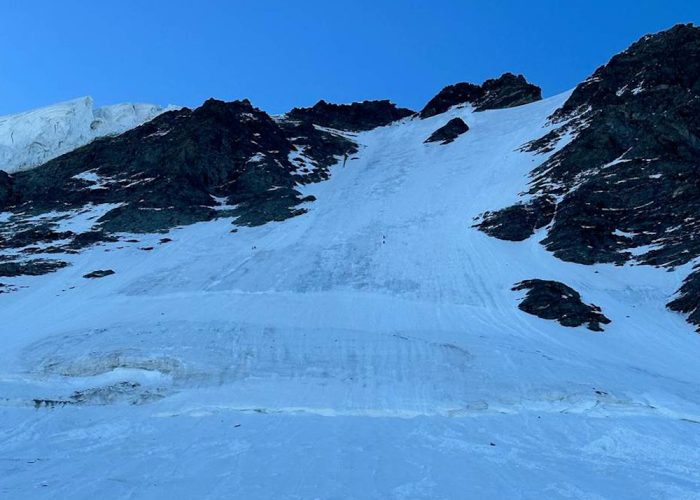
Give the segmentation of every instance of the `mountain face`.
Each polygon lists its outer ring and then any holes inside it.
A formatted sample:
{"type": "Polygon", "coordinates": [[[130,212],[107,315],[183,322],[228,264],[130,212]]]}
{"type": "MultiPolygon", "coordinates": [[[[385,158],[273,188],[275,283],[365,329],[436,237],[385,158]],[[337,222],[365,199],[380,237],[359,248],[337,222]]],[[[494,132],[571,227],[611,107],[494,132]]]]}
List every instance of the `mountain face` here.
{"type": "Polygon", "coordinates": [[[0,170],[10,173],[34,167],[83,145],[99,137],[118,134],[150,120],[159,114],[174,107],[163,108],[159,106],[147,104],[124,104],[95,108],[91,97],[79,99],[16,115],[0,116],[0,170]]]}
{"type": "MultiPolygon", "coordinates": [[[[155,231],[232,214],[238,224],[255,225],[286,218],[305,211],[295,207],[305,201],[294,187],[313,179],[325,178],[325,169],[337,161],[335,157],[354,153],[356,144],[338,132],[326,132],[314,126],[305,112],[317,110],[294,110],[289,117],[276,121],[246,101],[225,102],[210,100],[195,110],[184,109],[168,112],[137,128],[118,136],[100,139],[34,169],[2,177],[2,199],[6,208],[29,212],[79,208],[88,204],[118,204],[101,218],[101,228],[111,231],[134,232],[155,231]],[[221,204],[232,207],[221,212],[221,204]]],[[[374,103],[356,105],[361,109],[374,103]]],[[[387,124],[392,118],[381,117],[387,124]]]]}
{"type": "MultiPolygon", "coordinates": [[[[700,31],[691,25],[679,25],[666,32],[644,38],[613,59],[576,88],[564,104],[551,117],[557,128],[525,147],[529,152],[546,153],[566,135],[574,135],[572,140],[534,170],[526,201],[485,215],[480,227],[488,234],[505,239],[524,240],[540,228],[548,226],[543,244],[560,259],[581,264],[634,262],[651,265],[672,267],[686,264],[700,255],[700,240],[696,239],[700,217],[700,186],[696,181],[700,165],[700,31]]],[[[695,311],[686,301],[673,303],[684,312],[695,311]]]]}
{"type": "MultiPolygon", "coordinates": [[[[157,110],[141,124],[83,106],[86,119],[69,119],[72,129],[98,115],[125,128],[95,135],[56,131],[41,154],[17,147],[0,173],[0,331],[0,491],[9,498],[92,497],[105,492],[124,497],[359,498],[539,498],[543,497],[692,498],[700,491],[700,440],[699,339],[700,271],[695,270],[699,151],[700,28],[683,25],[641,39],[570,92],[542,100],[540,88],[511,73],[479,85],[461,82],[444,88],[417,113],[385,101],[314,105],[274,117],[245,100],[226,102],[210,99],[195,109],[157,110]]],[[[8,130],[37,132],[36,119],[28,115],[8,130]]]]}

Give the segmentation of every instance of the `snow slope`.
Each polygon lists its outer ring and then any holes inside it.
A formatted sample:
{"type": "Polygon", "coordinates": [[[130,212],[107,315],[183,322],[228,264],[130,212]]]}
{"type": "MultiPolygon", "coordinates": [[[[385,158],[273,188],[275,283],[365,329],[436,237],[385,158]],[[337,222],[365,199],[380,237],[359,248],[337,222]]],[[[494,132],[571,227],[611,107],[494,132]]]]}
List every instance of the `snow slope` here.
{"type": "MultiPolygon", "coordinates": [[[[332,169],[330,180],[304,188],[317,198],[304,216],[232,233],[228,218],[172,230],[169,243],[159,244],[162,235],[138,236],[138,243],[109,243],[69,257],[73,265],[50,275],[13,280],[19,291],[0,296],[0,496],[11,498],[312,498],[405,499],[428,498],[699,498],[700,486],[700,387],[700,340],[683,318],[662,307],[689,269],[670,271],[641,266],[579,265],[558,261],[532,238],[519,244],[490,238],[471,227],[473,218],[486,210],[512,203],[527,184],[527,172],[547,157],[518,151],[519,146],[546,133],[546,117],[567,98],[563,95],[517,108],[474,113],[467,106],[424,120],[410,119],[358,135],[359,155],[332,169]],[[520,312],[512,284],[527,278],[557,279],[572,286],[613,320],[604,333],[566,327],[520,312]],[[454,116],[461,116],[471,129],[450,145],[424,144],[424,139],[454,116]],[[85,404],[48,407],[38,400],[66,400],[78,390],[85,404]],[[116,274],[93,281],[81,276],[97,269],[113,269],[116,274]]],[[[64,220],[65,227],[89,221],[89,211],[64,220]]]]}
{"type": "Polygon", "coordinates": [[[10,172],[31,168],[86,144],[98,137],[121,133],[152,119],[162,112],[176,108],[171,106],[164,108],[160,106],[148,104],[120,104],[95,108],[91,97],[81,98],[15,115],[0,116],[0,169],[10,172]]]}

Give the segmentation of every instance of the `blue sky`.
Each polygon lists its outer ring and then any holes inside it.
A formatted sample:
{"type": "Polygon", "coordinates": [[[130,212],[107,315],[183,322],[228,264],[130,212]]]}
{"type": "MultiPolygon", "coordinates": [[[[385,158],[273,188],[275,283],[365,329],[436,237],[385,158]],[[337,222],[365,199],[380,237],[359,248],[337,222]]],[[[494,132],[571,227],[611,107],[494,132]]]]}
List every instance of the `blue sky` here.
{"type": "Polygon", "coordinates": [[[298,1],[70,0],[0,0],[0,114],[20,111],[84,95],[92,95],[98,104],[136,101],[195,106],[210,96],[229,100],[248,96],[255,105],[276,114],[297,105],[310,105],[322,98],[338,102],[387,97],[404,106],[419,108],[443,86],[459,81],[479,82],[507,71],[521,73],[542,87],[545,95],[552,95],[572,87],[643,34],[664,29],[679,22],[700,22],[700,3],[692,0],[525,1],[411,0],[298,1]]]}

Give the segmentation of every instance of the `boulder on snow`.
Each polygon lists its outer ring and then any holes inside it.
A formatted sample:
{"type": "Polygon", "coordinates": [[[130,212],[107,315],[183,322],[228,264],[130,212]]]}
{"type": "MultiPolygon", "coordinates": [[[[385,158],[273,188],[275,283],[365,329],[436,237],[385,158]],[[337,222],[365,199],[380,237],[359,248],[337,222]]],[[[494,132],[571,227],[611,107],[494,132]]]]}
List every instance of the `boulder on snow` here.
{"type": "Polygon", "coordinates": [[[85,278],[89,279],[102,278],[116,273],[114,271],[110,269],[105,269],[107,270],[97,270],[86,274],[82,277],[85,278]]]}
{"type": "Polygon", "coordinates": [[[458,137],[469,130],[468,126],[461,118],[457,117],[450,120],[449,122],[432,133],[424,142],[428,143],[433,142],[439,142],[444,145],[453,142],[458,137]]]}
{"type": "Polygon", "coordinates": [[[609,324],[610,320],[602,314],[601,309],[595,305],[582,302],[580,294],[570,287],[560,282],[548,280],[532,279],[520,282],[513,287],[514,291],[527,290],[526,295],[519,305],[520,310],[544,319],[555,320],[565,327],[576,327],[585,324],[590,331],[603,331],[601,324],[609,324]]]}

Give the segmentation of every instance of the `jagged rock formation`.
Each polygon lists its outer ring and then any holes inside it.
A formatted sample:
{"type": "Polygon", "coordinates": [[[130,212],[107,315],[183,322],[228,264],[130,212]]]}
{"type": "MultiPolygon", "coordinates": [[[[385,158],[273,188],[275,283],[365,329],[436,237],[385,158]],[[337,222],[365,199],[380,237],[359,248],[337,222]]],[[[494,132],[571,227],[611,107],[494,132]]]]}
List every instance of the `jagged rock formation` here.
{"type": "Polygon", "coordinates": [[[456,138],[470,130],[468,126],[462,119],[457,117],[452,119],[446,124],[435,131],[426,139],[425,143],[435,142],[439,142],[444,145],[453,142],[456,138]]]}
{"type": "Polygon", "coordinates": [[[564,123],[562,128],[577,126],[582,130],[574,140],[534,172],[533,191],[550,193],[561,198],[553,225],[544,244],[560,258],[581,263],[606,262],[622,263],[632,258],[651,265],[681,265],[700,253],[700,240],[694,239],[700,225],[700,187],[695,182],[700,154],[700,29],[689,26],[678,26],[669,31],[642,39],[594,73],[590,79],[579,86],[553,119],[564,123]],[[633,249],[649,246],[646,251],[638,252],[633,249]]]}
{"type": "Polygon", "coordinates": [[[521,105],[542,99],[540,88],[527,82],[523,76],[506,73],[499,78],[486,80],[481,86],[464,82],[448,86],[443,89],[433,98],[429,102],[420,113],[420,118],[427,118],[444,112],[454,106],[464,104],[472,104],[476,111],[505,108],[521,105]]]}
{"type": "MultiPolygon", "coordinates": [[[[690,25],[678,25],[670,30],[643,38],[615,57],[576,88],[568,100],[551,118],[559,127],[542,138],[526,146],[527,151],[549,153],[566,134],[573,135],[573,139],[532,172],[531,196],[557,200],[555,213],[543,245],[563,260],[586,264],[601,262],[620,264],[632,260],[645,264],[660,266],[675,266],[683,264],[700,255],[700,186],[697,181],[700,153],[700,29],[690,25]]],[[[515,218],[514,229],[492,228],[499,223],[511,224],[503,214],[524,212],[520,206],[486,215],[481,227],[491,235],[507,239],[522,226],[515,218]]],[[[554,213],[549,208],[544,215],[554,213]]]]}
{"type": "Polygon", "coordinates": [[[294,108],[286,116],[291,120],[309,121],[317,125],[334,129],[350,131],[361,131],[376,128],[415,114],[414,111],[404,108],[399,108],[394,104],[387,100],[357,102],[349,104],[332,104],[322,100],[310,108],[294,108]]]}
{"type": "Polygon", "coordinates": [[[521,281],[513,287],[513,291],[527,291],[524,299],[520,302],[518,307],[525,312],[549,320],[557,320],[562,326],[575,327],[586,324],[588,329],[597,332],[603,331],[601,324],[609,324],[610,320],[603,315],[600,308],[592,304],[584,304],[579,293],[567,285],[556,281],[536,279],[521,281]]]}

